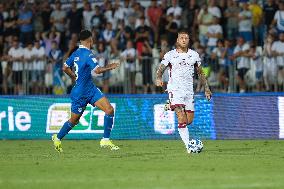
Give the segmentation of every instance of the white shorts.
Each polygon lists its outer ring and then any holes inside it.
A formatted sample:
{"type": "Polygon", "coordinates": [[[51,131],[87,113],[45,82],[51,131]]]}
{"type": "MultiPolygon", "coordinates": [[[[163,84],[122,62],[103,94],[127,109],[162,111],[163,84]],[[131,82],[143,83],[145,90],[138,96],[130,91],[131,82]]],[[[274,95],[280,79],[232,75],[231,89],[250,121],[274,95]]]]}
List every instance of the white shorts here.
{"type": "Polygon", "coordinates": [[[169,97],[171,109],[175,109],[173,108],[180,106],[185,107],[185,110],[190,112],[194,112],[194,94],[190,93],[186,93],[183,91],[168,91],[169,97]]]}

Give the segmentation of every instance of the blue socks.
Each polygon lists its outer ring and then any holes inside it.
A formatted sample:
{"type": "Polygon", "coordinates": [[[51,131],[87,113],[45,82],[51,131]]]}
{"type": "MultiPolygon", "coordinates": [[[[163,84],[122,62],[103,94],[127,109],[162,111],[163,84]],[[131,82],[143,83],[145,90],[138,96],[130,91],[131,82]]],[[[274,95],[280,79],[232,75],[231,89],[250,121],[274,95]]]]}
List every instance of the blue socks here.
{"type": "Polygon", "coordinates": [[[57,138],[61,140],[74,126],[71,122],[67,121],[66,121],[61,129],[57,135],[57,138]]]}
{"type": "Polygon", "coordinates": [[[105,114],[104,119],[104,133],[103,137],[105,138],[109,138],[110,136],[110,135],[112,128],[113,124],[113,120],[114,116],[112,115],[105,114]]]}

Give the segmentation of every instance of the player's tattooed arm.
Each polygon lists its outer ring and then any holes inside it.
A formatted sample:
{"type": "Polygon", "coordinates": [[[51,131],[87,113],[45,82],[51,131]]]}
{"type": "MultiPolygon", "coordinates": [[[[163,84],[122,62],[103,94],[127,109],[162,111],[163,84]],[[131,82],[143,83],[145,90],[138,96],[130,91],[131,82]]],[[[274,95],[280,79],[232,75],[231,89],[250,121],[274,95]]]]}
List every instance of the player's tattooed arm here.
{"type": "Polygon", "coordinates": [[[196,66],[197,70],[198,76],[204,86],[205,90],[205,95],[208,101],[209,99],[210,101],[212,94],[212,93],[208,84],[208,82],[202,69],[201,66],[196,66]]]}
{"type": "Polygon", "coordinates": [[[76,77],[75,73],[71,70],[71,68],[65,65],[64,64],[62,69],[72,80],[72,82],[75,82],[76,81],[76,77]]]}
{"type": "Polygon", "coordinates": [[[162,77],[163,74],[166,69],[166,66],[164,64],[160,64],[160,66],[158,67],[156,75],[157,75],[156,78],[156,84],[157,86],[161,86],[162,87],[163,86],[162,77]]]}

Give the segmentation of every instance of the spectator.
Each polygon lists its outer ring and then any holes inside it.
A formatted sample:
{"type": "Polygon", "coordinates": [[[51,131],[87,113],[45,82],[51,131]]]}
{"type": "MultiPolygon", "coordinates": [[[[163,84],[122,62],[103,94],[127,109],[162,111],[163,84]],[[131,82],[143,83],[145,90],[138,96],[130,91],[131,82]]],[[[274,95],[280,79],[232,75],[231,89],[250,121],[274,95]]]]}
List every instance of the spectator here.
{"type": "Polygon", "coordinates": [[[121,7],[120,0],[115,0],[114,9],[114,18],[118,19],[117,20],[117,21],[121,21],[125,19],[126,17],[126,10],[122,5],[121,7]]]}
{"type": "Polygon", "coordinates": [[[9,51],[8,54],[12,63],[12,69],[14,89],[14,95],[23,94],[22,86],[23,76],[23,62],[24,50],[19,45],[19,43],[17,39],[14,39],[13,42],[12,46],[9,51]]]}
{"type": "MultiPolygon", "coordinates": [[[[100,67],[104,67],[107,66],[109,59],[108,60],[109,54],[104,43],[105,42],[100,41],[97,46],[98,50],[96,54],[96,58],[98,63],[100,67]]],[[[101,81],[102,81],[102,88],[104,93],[109,93],[109,80],[111,75],[109,70],[108,72],[104,72],[95,78],[101,81]]]]}
{"type": "Polygon", "coordinates": [[[217,43],[217,47],[214,48],[211,55],[211,59],[216,61],[215,62],[217,63],[218,71],[218,79],[221,91],[226,92],[228,89],[228,83],[229,85],[228,76],[229,72],[228,67],[226,64],[225,57],[225,52],[224,41],[222,40],[218,40],[217,43]]]}
{"type": "Polygon", "coordinates": [[[250,6],[249,4],[249,8],[252,14],[252,21],[253,37],[254,40],[258,46],[263,45],[263,32],[264,34],[263,25],[263,15],[262,6],[261,8],[259,4],[258,6],[257,0],[252,0],[250,6]]]}
{"type": "Polygon", "coordinates": [[[276,24],[276,28],[278,32],[278,34],[282,32],[284,32],[284,3],[282,0],[279,4],[279,10],[277,10],[274,16],[274,18],[271,24],[271,27],[274,27],[276,24]]]}
{"type": "Polygon", "coordinates": [[[226,30],[227,31],[226,27],[227,23],[227,17],[225,17],[225,12],[227,8],[227,0],[220,0],[219,3],[218,7],[221,13],[221,17],[219,18],[219,22],[222,27],[222,29],[224,33],[224,38],[227,38],[227,34],[226,30]]]}
{"type": "Polygon", "coordinates": [[[228,92],[232,92],[232,89],[230,85],[233,85],[231,77],[234,77],[234,74],[233,69],[235,69],[233,65],[232,57],[234,53],[234,48],[232,46],[232,41],[227,39],[224,40],[224,45],[225,49],[222,55],[225,61],[224,69],[225,71],[224,78],[226,82],[226,78],[228,78],[228,88],[225,87],[225,90],[226,88],[228,92]]]}
{"type": "Polygon", "coordinates": [[[51,25],[52,23],[56,30],[56,31],[60,32],[60,43],[58,43],[61,49],[66,50],[65,45],[65,29],[66,13],[65,11],[61,9],[61,5],[60,1],[56,1],[55,5],[55,9],[51,14],[50,19],[51,25]]]}
{"type": "Polygon", "coordinates": [[[151,44],[153,43],[151,36],[152,32],[151,33],[151,28],[145,24],[145,17],[143,16],[139,18],[140,22],[140,26],[137,27],[135,31],[135,34],[136,48],[139,56],[141,54],[142,50],[142,46],[143,46],[145,41],[146,41],[151,44]]]}
{"type": "Polygon", "coordinates": [[[196,33],[197,19],[199,7],[196,2],[196,0],[190,0],[185,9],[183,9],[181,17],[181,27],[183,28],[187,28],[188,30],[191,34],[193,39],[197,38],[196,37],[196,33]]]}
{"type": "Polygon", "coordinates": [[[35,41],[39,41],[40,45],[41,46],[45,46],[44,42],[42,38],[42,33],[40,32],[36,32],[35,35],[35,41]]]}
{"type": "Polygon", "coordinates": [[[139,17],[139,5],[134,2],[132,6],[131,7],[127,9],[127,14],[126,25],[130,27],[134,30],[136,26],[136,21],[139,17]]]}
{"type": "Polygon", "coordinates": [[[236,38],[235,37],[238,35],[238,15],[240,11],[240,9],[237,5],[237,2],[234,0],[228,0],[228,6],[226,10],[225,11],[225,16],[227,19],[226,31],[227,33],[227,38],[231,40],[236,38]]]}
{"type": "Polygon", "coordinates": [[[165,28],[167,36],[168,42],[171,47],[175,45],[177,36],[178,26],[176,22],[175,23],[173,14],[169,14],[167,17],[167,23],[165,28]]]}
{"type": "Polygon", "coordinates": [[[272,51],[272,55],[276,57],[276,60],[278,68],[278,73],[279,77],[278,84],[280,84],[283,91],[284,77],[284,33],[280,33],[279,36],[279,40],[274,42],[272,45],[271,49],[272,51]]]}
{"type": "Polygon", "coordinates": [[[135,74],[135,65],[136,51],[134,47],[133,49],[133,44],[131,40],[127,41],[127,47],[121,54],[122,59],[125,61],[126,61],[125,66],[126,74],[126,78],[125,78],[128,85],[126,89],[126,90],[130,89],[131,90],[127,92],[135,93],[135,74]]]}
{"type": "Polygon", "coordinates": [[[181,23],[181,20],[182,8],[178,6],[178,0],[172,0],[171,3],[172,1],[172,6],[167,9],[167,16],[171,15],[172,13],[173,17],[173,21],[175,21],[178,26],[179,27],[181,23]]]}
{"type": "Polygon", "coordinates": [[[82,24],[83,20],[82,21],[83,16],[81,11],[77,9],[77,4],[75,0],[74,2],[73,0],[71,9],[67,14],[68,32],[70,32],[70,36],[74,33],[78,35],[82,28],[82,24]]]}
{"type": "Polygon", "coordinates": [[[112,9],[112,5],[111,3],[107,1],[106,3],[105,1],[105,8],[106,8],[104,12],[104,16],[106,20],[106,22],[110,22],[111,23],[113,27],[113,28],[111,29],[116,28],[117,24],[117,21],[114,17],[113,11],[112,9]]]}
{"type": "Polygon", "coordinates": [[[264,29],[266,32],[269,28],[273,20],[275,14],[278,9],[278,6],[276,5],[274,0],[267,0],[267,2],[264,6],[263,8],[263,12],[264,16],[263,15],[265,27],[264,29]]]}
{"type": "Polygon", "coordinates": [[[247,42],[251,42],[252,40],[252,13],[250,12],[248,4],[246,2],[242,2],[244,3],[241,3],[242,10],[239,14],[238,17],[239,21],[238,26],[239,35],[247,42]]]}
{"type": "Polygon", "coordinates": [[[245,43],[244,38],[243,39],[240,35],[237,40],[237,45],[234,50],[233,59],[237,61],[238,79],[239,86],[241,94],[242,92],[243,94],[246,90],[245,76],[250,67],[250,64],[248,55],[249,49],[250,47],[248,43],[245,43]]]}
{"type": "Polygon", "coordinates": [[[41,15],[41,11],[39,11],[40,9],[40,3],[38,2],[34,2],[33,4],[32,2],[32,6],[33,20],[33,28],[34,32],[42,32],[43,30],[43,21],[41,15]]]}
{"type": "Polygon", "coordinates": [[[19,36],[19,30],[17,26],[17,22],[18,18],[16,10],[12,8],[12,9],[9,10],[9,14],[7,19],[6,19],[4,23],[4,28],[5,32],[4,34],[5,38],[7,38],[15,36],[19,36]]]}
{"type": "Polygon", "coordinates": [[[107,46],[111,44],[110,43],[115,37],[115,33],[113,29],[112,30],[112,25],[109,21],[106,25],[105,29],[100,33],[100,37],[99,39],[105,42],[107,46]]]}
{"type": "Polygon", "coordinates": [[[49,59],[52,64],[53,76],[53,94],[57,95],[64,94],[63,82],[61,77],[62,77],[63,74],[62,69],[63,61],[62,63],[63,57],[62,51],[58,48],[58,45],[56,41],[52,41],[51,51],[50,51],[49,55],[49,59]]]}
{"type": "Polygon", "coordinates": [[[89,2],[85,2],[84,5],[83,17],[84,25],[84,29],[89,30],[93,29],[91,27],[91,20],[94,15],[95,15],[95,10],[94,12],[91,8],[91,4],[89,2]]]}
{"type": "Polygon", "coordinates": [[[43,23],[43,31],[46,32],[50,30],[51,26],[50,20],[50,16],[52,12],[52,10],[50,6],[48,1],[44,1],[42,5],[41,15],[43,23]]]}
{"type": "Polygon", "coordinates": [[[141,55],[139,56],[139,60],[142,65],[142,70],[143,84],[144,94],[146,94],[150,92],[154,93],[154,88],[152,80],[152,66],[153,62],[152,55],[152,49],[148,41],[146,41],[143,43],[141,55]]]}
{"type": "Polygon", "coordinates": [[[60,40],[60,36],[62,35],[58,32],[55,31],[57,30],[53,27],[49,33],[45,32],[42,35],[43,40],[45,44],[45,52],[48,57],[49,55],[49,53],[51,49],[52,43],[54,41],[58,42],[56,43],[59,44],[60,40]],[[48,33],[48,38],[47,36],[48,33]]]}
{"type": "MultiPolygon", "coordinates": [[[[171,47],[170,49],[167,38],[161,38],[160,45],[160,51],[159,62],[161,62],[165,54],[169,51],[170,51],[171,47]]],[[[167,83],[169,79],[168,70],[168,69],[167,67],[162,77],[163,83],[163,90],[166,90],[167,86],[167,83]]]]}
{"type": "Polygon", "coordinates": [[[221,16],[221,12],[219,8],[219,7],[216,6],[216,1],[214,0],[209,0],[208,12],[213,16],[218,18],[220,19],[222,15],[221,16]]]}
{"type": "Polygon", "coordinates": [[[33,63],[34,59],[33,55],[33,43],[31,42],[30,41],[24,49],[23,48],[24,52],[23,56],[24,60],[24,78],[25,78],[27,82],[26,89],[26,93],[29,94],[30,92],[30,88],[32,88],[32,94],[35,94],[34,88],[32,84],[32,75],[34,70],[33,69],[33,63]]]}
{"type": "Polygon", "coordinates": [[[206,34],[208,30],[208,26],[212,24],[213,20],[213,16],[212,14],[208,12],[208,8],[206,4],[205,4],[201,6],[203,7],[202,8],[199,12],[197,19],[198,19],[199,29],[199,39],[200,43],[202,46],[206,46],[207,44],[208,39],[206,35],[206,34]]]}
{"type": "Polygon", "coordinates": [[[19,15],[18,20],[17,22],[20,27],[20,42],[24,44],[25,45],[28,43],[32,42],[34,38],[33,27],[33,12],[28,9],[28,5],[25,5],[25,4],[21,7],[19,15]]]}
{"type": "Polygon", "coordinates": [[[256,86],[256,91],[263,91],[263,63],[260,52],[256,50],[256,45],[252,44],[250,48],[249,54],[251,61],[251,63],[255,66],[255,70],[256,86]]]}
{"type": "Polygon", "coordinates": [[[118,29],[116,33],[115,40],[116,45],[112,47],[115,49],[118,48],[120,50],[125,50],[126,48],[126,44],[128,40],[133,40],[134,33],[132,29],[128,26],[125,26],[124,22],[122,19],[118,24],[118,29]]]}
{"type": "Polygon", "coordinates": [[[106,22],[103,14],[101,14],[100,9],[100,7],[99,6],[95,6],[95,14],[92,16],[91,21],[91,25],[92,29],[98,30],[96,31],[99,32],[99,30],[100,30],[105,26],[106,22]]]}
{"type": "Polygon", "coordinates": [[[41,46],[40,41],[36,40],[34,43],[33,52],[33,59],[34,57],[33,66],[32,80],[33,92],[35,94],[44,94],[44,69],[46,65],[46,59],[45,50],[43,46],[41,46]]]}
{"type": "Polygon", "coordinates": [[[153,30],[154,34],[154,43],[156,44],[158,41],[159,30],[158,25],[159,27],[160,18],[163,13],[161,7],[157,6],[157,0],[151,0],[151,4],[148,8],[147,11],[147,15],[150,25],[150,26],[153,30]]]}
{"type": "Polygon", "coordinates": [[[6,52],[4,52],[3,55],[0,56],[0,69],[1,67],[0,80],[1,88],[0,93],[3,94],[8,94],[8,80],[10,80],[11,72],[11,64],[8,64],[8,62],[10,59],[9,54],[8,56],[6,52]]]}
{"type": "Polygon", "coordinates": [[[65,25],[66,17],[66,13],[65,11],[61,9],[61,3],[60,1],[56,1],[55,6],[55,10],[53,10],[50,16],[50,22],[54,27],[55,25],[55,29],[62,34],[63,33],[65,32],[65,25]]]}
{"type": "Polygon", "coordinates": [[[214,17],[213,20],[212,24],[208,26],[207,35],[208,40],[207,44],[208,48],[209,51],[207,52],[210,52],[216,47],[218,39],[224,38],[223,37],[223,33],[221,25],[220,26],[219,21],[217,17],[214,17]]]}
{"type": "Polygon", "coordinates": [[[4,9],[4,6],[1,2],[0,5],[0,56],[2,53],[3,49],[2,45],[3,47],[3,41],[4,41],[3,37],[4,31],[4,17],[3,13],[4,9]]]}
{"type": "Polygon", "coordinates": [[[274,36],[270,34],[268,34],[265,41],[263,50],[264,58],[264,74],[263,72],[264,78],[264,82],[266,91],[271,91],[271,90],[274,85],[274,89],[276,92],[277,88],[276,86],[277,84],[277,63],[273,55],[272,48],[272,46],[274,42],[274,36]]]}

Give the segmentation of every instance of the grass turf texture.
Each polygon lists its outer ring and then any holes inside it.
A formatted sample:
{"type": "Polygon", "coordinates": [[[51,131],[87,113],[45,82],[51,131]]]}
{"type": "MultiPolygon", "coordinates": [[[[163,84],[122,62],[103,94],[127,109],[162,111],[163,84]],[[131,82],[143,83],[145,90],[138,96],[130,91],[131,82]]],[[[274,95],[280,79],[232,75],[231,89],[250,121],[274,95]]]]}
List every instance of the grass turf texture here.
{"type": "Polygon", "coordinates": [[[15,188],[25,188],[29,189],[38,188],[42,189],[49,188],[55,189],[56,188],[101,188],[130,189],[151,188],[162,189],[166,188],[223,189],[237,188],[284,189],[284,141],[278,140],[270,141],[258,140],[246,141],[242,140],[208,141],[204,141],[205,150],[200,154],[190,155],[186,154],[182,141],[170,140],[114,141],[121,146],[121,151],[110,151],[106,149],[100,149],[99,145],[99,141],[83,140],[75,141],[67,140],[63,141],[63,145],[64,153],[60,155],[54,150],[51,141],[30,141],[0,141],[0,188],[6,189],[15,188]]]}

